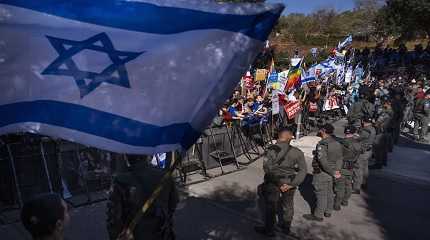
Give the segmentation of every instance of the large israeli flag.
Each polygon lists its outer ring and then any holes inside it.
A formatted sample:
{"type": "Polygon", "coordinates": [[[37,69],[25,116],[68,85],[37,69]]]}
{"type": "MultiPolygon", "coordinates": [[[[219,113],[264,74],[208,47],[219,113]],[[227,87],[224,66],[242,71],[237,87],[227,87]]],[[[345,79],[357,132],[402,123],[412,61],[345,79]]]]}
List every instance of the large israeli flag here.
{"type": "Polygon", "coordinates": [[[23,132],[31,132],[69,140],[111,151],[136,154],[162,152],[178,149],[186,149],[195,141],[214,116],[222,103],[228,97],[263,45],[283,9],[283,5],[225,4],[202,0],[105,0],[101,1],[79,0],[0,0],[0,134],[23,132]]]}

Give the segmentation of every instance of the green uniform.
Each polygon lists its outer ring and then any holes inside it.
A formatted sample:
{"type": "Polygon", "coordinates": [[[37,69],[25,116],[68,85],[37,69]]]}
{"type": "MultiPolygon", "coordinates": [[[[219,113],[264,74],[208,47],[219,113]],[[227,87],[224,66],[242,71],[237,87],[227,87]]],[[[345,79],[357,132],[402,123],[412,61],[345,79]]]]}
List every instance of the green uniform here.
{"type": "Polygon", "coordinates": [[[387,165],[388,153],[392,145],[391,130],[391,126],[393,114],[391,108],[383,108],[376,120],[375,125],[377,134],[375,139],[374,156],[375,154],[376,165],[380,166],[383,165],[387,165]]]}
{"type": "Polygon", "coordinates": [[[351,138],[345,138],[343,139],[337,139],[339,143],[343,146],[343,164],[341,172],[342,177],[335,180],[335,185],[334,189],[335,193],[334,207],[339,209],[341,205],[346,206],[348,205],[348,201],[352,193],[353,169],[355,168],[359,168],[359,157],[362,152],[362,147],[360,143],[357,139],[351,138]]]}
{"type": "Polygon", "coordinates": [[[415,113],[414,111],[415,118],[420,122],[414,125],[414,132],[418,134],[420,140],[423,140],[426,135],[427,135],[428,129],[428,125],[430,122],[430,100],[426,99],[418,99],[416,104],[415,113]],[[418,133],[419,127],[421,127],[421,131],[419,132],[418,133]]]}
{"type": "Polygon", "coordinates": [[[270,232],[274,230],[276,219],[276,215],[278,215],[279,225],[289,232],[290,225],[293,219],[294,209],[293,201],[296,188],[303,182],[307,173],[306,163],[303,152],[297,148],[292,146],[287,142],[280,142],[275,145],[269,146],[266,152],[266,158],[263,167],[265,172],[264,183],[258,187],[260,200],[260,207],[263,212],[266,230],[270,232]],[[294,188],[283,193],[280,191],[280,187],[284,184],[286,184],[294,188]]]}
{"type": "Polygon", "coordinates": [[[319,141],[316,147],[316,155],[312,164],[314,168],[313,182],[312,183],[314,187],[317,201],[316,206],[314,213],[315,217],[322,218],[326,214],[331,214],[333,207],[334,202],[333,183],[334,176],[336,171],[341,171],[343,164],[343,150],[341,144],[336,141],[332,136],[326,138],[319,141]]]}
{"type": "MultiPolygon", "coordinates": [[[[119,234],[141,208],[146,200],[151,196],[155,189],[160,183],[166,172],[160,169],[147,165],[147,161],[141,160],[141,162],[137,164],[128,172],[115,175],[108,203],[108,216],[107,223],[110,239],[116,239],[119,234]]],[[[159,195],[137,225],[133,233],[134,239],[138,240],[143,239],[148,240],[170,240],[175,238],[172,223],[172,217],[179,199],[176,187],[173,178],[169,178],[165,183],[159,195]]]]}
{"type": "Polygon", "coordinates": [[[359,133],[359,137],[357,140],[361,143],[362,151],[359,157],[358,166],[355,167],[353,171],[353,190],[360,190],[362,185],[367,184],[367,180],[369,173],[369,160],[371,159],[373,146],[376,138],[376,129],[372,126],[367,126],[360,129],[359,133]]]}
{"type": "Polygon", "coordinates": [[[359,128],[361,123],[361,119],[364,117],[372,117],[374,114],[374,105],[367,100],[365,99],[360,99],[360,100],[354,103],[351,107],[350,111],[348,111],[347,117],[349,124],[359,128]]]}
{"type": "Polygon", "coordinates": [[[401,100],[397,99],[394,99],[392,102],[393,116],[393,140],[394,144],[397,144],[400,136],[401,124],[405,114],[405,107],[401,100]]]}

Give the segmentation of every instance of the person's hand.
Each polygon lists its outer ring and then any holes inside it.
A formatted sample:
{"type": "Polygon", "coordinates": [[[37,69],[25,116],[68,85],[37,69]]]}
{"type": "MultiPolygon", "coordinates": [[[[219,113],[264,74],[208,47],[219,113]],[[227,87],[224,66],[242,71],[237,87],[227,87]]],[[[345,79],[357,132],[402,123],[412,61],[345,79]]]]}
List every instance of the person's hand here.
{"type": "Polygon", "coordinates": [[[117,240],[134,240],[134,237],[132,233],[128,228],[127,230],[123,232],[118,236],[117,240]]]}
{"type": "Polygon", "coordinates": [[[337,179],[341,178],[341,174],[340,171],[336,171],[334,177],[337,179]]]}
{"type": "Polygon", "coordinates": [[[286,184],[283,184],[280,188],[281,192],[286,192],[292,188],[293,187],[286,184]]]}

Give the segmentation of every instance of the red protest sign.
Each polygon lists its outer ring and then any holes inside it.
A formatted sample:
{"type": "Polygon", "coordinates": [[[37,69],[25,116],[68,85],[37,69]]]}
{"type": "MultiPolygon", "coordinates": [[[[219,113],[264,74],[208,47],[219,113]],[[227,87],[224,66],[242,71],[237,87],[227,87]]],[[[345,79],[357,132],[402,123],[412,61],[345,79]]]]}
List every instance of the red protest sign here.
{"type": "Polygon", "coordinates": [[[310,102],[309,105],[309,112],[317,112],[318,110],[318,105],[316,103],[310,102]]]}
{"type": "Polygon", "coordinates": [[[301,109],[301,106],[299,101],[294,101],[296,102],[290,102],[284,106],[284,109],[287,115],[288,119],[293,119],[301,109]]]}

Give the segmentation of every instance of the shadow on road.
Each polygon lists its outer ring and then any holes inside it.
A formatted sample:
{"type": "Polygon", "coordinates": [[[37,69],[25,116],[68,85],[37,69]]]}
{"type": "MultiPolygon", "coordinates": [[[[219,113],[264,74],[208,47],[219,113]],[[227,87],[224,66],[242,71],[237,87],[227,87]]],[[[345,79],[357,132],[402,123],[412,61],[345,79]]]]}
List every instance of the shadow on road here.
{"type": "Polygon", "coordinates": [[[312,184],[313,176],[314,175],[308,174],[307,174],[302,184],[300,184],[299,189],[299,191],[304,200],[306,201],[310,208],[312,213],[313,213],[316,207],[316,196],[314,192],[314,188],[312,184]]]}
{"type": "Polygon", "coordinates": [[[400,136],[399,141],[399,145],[397,146],[404,147],[413,148],[423,150],[430,151],[430,144],[428,144],[417,142],[414,140],[414,136],[412,135],[404,134],[400,136]]]}
{"type": "Polygon", "coordinates": [[[414,239],[418,240],[430,239],[430,232],[428,229],[430,225],[430,209],[428,205],[430,197],[430,188],[408,182],[393,182],[393,180],[385,176],[378,175],[371,172],[369,179],[369,185],[365,199],[369,213],[371,218],[375,219],[384,230],[385,239],[394,240],[414,239]]]}
{"type": "MultiPolygon", "coordinates": [[[[261,224],[258,216],[256,202],[256,193],[248,189],[244,189],[235,183],[230,185],[223,185],[204,198],[196,197],[186,197],[182,202],[177,212],[175,222],[179,240],[191,239],[200,240],[248,240],[252,239],[261,240],[268,238],[255,234],[253,226],[261,224]]],[[[293,228],[299,238],[290,238],[280,234],[276,239],[288,239],[321,240],[365,240],[366,238],[358,234],[340,230],[333,225],[328,223],[323,225],[310,223],[307,222],[298,224],[293,228]]],[[[308,175],[306,187],[311,183],[311,177],[308,175]]],[[[310,189],[301,194],[307,196],[312,189],[310,189]]]]}

